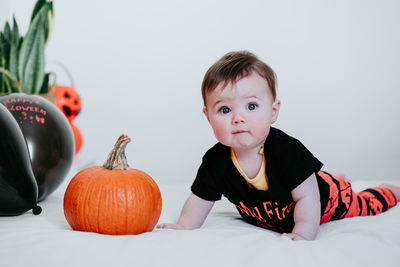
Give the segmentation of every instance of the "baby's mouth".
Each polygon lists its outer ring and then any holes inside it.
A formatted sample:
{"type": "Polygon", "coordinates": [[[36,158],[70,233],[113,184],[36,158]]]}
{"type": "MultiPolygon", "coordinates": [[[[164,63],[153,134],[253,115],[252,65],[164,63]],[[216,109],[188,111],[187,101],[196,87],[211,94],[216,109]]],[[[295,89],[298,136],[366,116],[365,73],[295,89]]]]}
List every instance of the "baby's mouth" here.
{"type": "Polygon", "coordinates": [[[236,131],[235,131],[231,134],[238,134],[247,133],[247,131],[242,130],[238,130],[236,131]]]}

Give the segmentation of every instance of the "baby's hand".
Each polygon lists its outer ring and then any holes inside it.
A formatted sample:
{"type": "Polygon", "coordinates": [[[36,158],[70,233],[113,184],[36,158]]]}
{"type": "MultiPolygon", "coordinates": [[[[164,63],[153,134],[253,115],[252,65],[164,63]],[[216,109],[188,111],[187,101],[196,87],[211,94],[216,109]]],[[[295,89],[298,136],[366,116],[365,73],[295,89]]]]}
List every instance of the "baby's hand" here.
{"type": "Polygon", "coordinates": [[[295,233],[284,233],[281,235],[288,237],[292,240],[295,241],[302,240],[306,240],[305,238],[295,233]]]}
{"type": "Polygon", "coordinates": [[[185,229],[182,225],[178,224],[172,224],[165,223],[157,225],[157,228],[160,229],[168,229],[179,230],[183,230],[185,229]]]}

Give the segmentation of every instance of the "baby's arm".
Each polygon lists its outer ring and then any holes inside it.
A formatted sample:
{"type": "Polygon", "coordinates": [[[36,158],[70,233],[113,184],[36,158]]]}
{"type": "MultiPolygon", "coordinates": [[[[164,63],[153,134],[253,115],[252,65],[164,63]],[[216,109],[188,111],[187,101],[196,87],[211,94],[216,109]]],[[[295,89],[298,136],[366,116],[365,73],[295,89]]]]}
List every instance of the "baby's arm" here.
{"type": "Polygon", "coordinates": [[[315,174],[313,174],[303,182],[301,184],[291,191],[292,197],[296,204],[294,210],[294,217],[295,225],[291,233],[285,235],[289,237],[294,240],[300,240],[304,239],[309,240],[314,240],[317,234],[320,223],[321,209],[319,190],[315,174]]]}
{"type": "Polygon", "coordinates": [[[188,230],[199,228],[204,222],[214,204],[214,201],[208,201],[201,198],[193,194],[191,194],[186,201],[182,209],[179,220],[176,224],[161,224],[157,225],[157,228],[170,229],[183,230],[187,229],[188,230]]]}

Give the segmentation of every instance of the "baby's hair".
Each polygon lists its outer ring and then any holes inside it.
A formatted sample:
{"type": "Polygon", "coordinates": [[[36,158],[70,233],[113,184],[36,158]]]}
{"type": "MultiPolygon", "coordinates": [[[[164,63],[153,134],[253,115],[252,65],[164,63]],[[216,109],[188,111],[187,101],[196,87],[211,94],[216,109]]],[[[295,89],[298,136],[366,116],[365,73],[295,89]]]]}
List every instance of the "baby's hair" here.
{"type": "Polygon", "coordinates": [[[230,52],[226,54],[211,66],[206,73],[203,80],[201,88],[204,105],[206,107],[206,94],[215,90],[222,81],[224,87],[230,83],[235,84],[238,80],[248,76],[254,71],[255,72],[266,80],[271,91],[274,101],[276,98],[276,76],[274,71],[267,64],[260,60],[252,53],[248,51],[239,51],[235,52],[230,52]]]}

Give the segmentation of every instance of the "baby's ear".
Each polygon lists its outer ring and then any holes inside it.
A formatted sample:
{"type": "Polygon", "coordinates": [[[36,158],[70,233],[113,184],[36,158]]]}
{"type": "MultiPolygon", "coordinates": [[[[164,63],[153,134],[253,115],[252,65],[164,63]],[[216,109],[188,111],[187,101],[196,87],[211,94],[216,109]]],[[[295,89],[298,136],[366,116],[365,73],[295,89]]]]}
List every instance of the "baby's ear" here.
{"type": "Polygon", "coordinates": [[[274,123],[277,119],[279,114],[280,106],[281,103],[279,99],[276,99],[272,105],[272,120],[274,123]]]}
{"type": "Polygon", "coordinates": [[[209,117],[207,112],[207,108],[205,106],[203,109],[203,112],[209,122],[209,117]]]}

